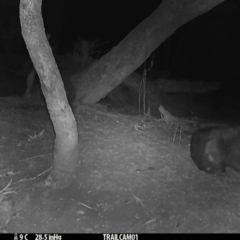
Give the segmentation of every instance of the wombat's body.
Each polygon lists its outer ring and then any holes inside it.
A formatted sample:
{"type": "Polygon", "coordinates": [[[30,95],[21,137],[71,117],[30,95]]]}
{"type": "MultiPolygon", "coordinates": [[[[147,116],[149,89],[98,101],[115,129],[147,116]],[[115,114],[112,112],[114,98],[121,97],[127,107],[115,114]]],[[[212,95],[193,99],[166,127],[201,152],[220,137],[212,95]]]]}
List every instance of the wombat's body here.
{"type": "Polygon", "coordinates": [[[207,128],[201,129],[194,133],[191,140],[191,155],[192,159],[199,169],[208,173],[225,172],[226,166],[235,169],[236,171],[240,171],[240,127],[232,127],[218,128],[212,127],[214,128],[207,128]]]}

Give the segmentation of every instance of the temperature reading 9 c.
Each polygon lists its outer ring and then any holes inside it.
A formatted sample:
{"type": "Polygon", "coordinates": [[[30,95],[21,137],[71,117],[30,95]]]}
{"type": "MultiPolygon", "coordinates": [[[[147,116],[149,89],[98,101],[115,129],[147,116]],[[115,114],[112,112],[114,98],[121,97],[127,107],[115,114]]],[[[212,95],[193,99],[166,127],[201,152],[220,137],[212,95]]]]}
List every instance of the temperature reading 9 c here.
{"type": "Polygon", "coordinates": [[[28,234],[19,234],[19,240],[28,240],[28,236],[27,238],[28,234]]]}

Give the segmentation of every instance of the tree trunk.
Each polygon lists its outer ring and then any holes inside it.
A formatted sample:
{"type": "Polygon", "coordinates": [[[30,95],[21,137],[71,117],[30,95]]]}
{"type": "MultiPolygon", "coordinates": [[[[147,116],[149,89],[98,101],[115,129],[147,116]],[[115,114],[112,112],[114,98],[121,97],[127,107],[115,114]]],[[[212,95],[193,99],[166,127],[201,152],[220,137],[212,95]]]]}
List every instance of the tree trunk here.
{"type": "Polygon", "coordinates": [[[109,93],[113,89],[119,85],[126,77],[143,63],[155,49],[181,26],[192,19],[208,11],[225,0],[183,0],[179,1],[173,0],[163,0],[162,4],[147,18],[132,31],[128,35],[119,45],[115,47],[98,61],[91,65],[89,69],[72,77],[72,81],[77,89],[75,103],[76,106],[82,103],[89,104],[94,104],[109,93]]]}
{"type": "Polygon", "coordinates": [[[79,150],[78,139],[77,124],[72,111],[68,103],[62,80],[50,47],[45,34],[41,12],[41,8],[42,0],[20,0],[20,19],[23,37],[26,43],[29,53],[40,79],[42,91],[45,97],[50,116],[53,123],[56,135],[53,152],[53,167],[46,183],[58,188],[62,188],[68,186],[75,176],[75,171],[79,158],[79,150]]]}

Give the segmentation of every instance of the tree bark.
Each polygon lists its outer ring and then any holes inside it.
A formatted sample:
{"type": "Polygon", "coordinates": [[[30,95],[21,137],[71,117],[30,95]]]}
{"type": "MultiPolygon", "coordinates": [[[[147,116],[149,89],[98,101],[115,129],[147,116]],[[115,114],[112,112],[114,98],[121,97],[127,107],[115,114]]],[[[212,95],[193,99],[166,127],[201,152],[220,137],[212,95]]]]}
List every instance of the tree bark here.
{"type": "Polygon", "coordinates": [[[53,151],[53,167],[45,184],[50,184],[54,187],[61,188],[68,186],[75,176],[75,171],[79,158],[79,150],[78,139],[77,124],[72,111],[68,103],[62,80],[50,47],[45,34],[41,12],[41,8],[42,0],[20,0],[20,19],[23,37],[35,68],[39,76],[43,93],[45,97],[51,120],[52,120],[56,136],[53,151]]]}
{"type": "Polygon", "coordinates": [[[105,55],[98,61],[91,65],[89,69],[81,73],[74,75],[71,79],[76,88],[76,98],[74,104],[76,106],[82,103],[87,104],[94,104],[109,93],[113,89],[119,85],[124,79],[144,62],[155,49],[181,26],[192,19],[208,11],[217,5],[223,2],[225,0],[183,0],[179,1],[173,0],[163,0],[162,4],[147,18],[142,22],[132,31],[128,35],[125,39],[121,41],[119,45],[113,48],[109,53],[105,55]]]}

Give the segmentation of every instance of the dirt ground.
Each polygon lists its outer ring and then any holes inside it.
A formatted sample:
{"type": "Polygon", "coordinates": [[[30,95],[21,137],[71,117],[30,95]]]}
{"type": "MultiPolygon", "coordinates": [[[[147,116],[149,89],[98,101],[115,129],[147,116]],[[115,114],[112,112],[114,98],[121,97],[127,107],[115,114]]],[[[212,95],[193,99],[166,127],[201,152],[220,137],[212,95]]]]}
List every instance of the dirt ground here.
{"type": "Polygon", "coordinates": [[[48,187],[44,187],[40,184],[51,168],[51,151],[53,146],[54,132],[46,107],[16,97],[0,98],[0,128],[1,132],[0,145],[1,150],[0,167],[0,233],[17,232],[22,233],[97,233],[101,232],[148,233],[185,233],[202,232],[220,233],[224,232],[231,233],[240,232],[240,174],[228,168],[227,174],[211,175],[199,171],[190,158],[189,147],[190,135],[183,133],[176,133],[174,127],[169,128],[164,122],[156,118],[139,116],[128,116],[110,112],[99,105],[93,108],[80,107],[74,111],[78,122],[81,150],[78,171],[78,182],[63,190],[54,190],[48,187]]]}

